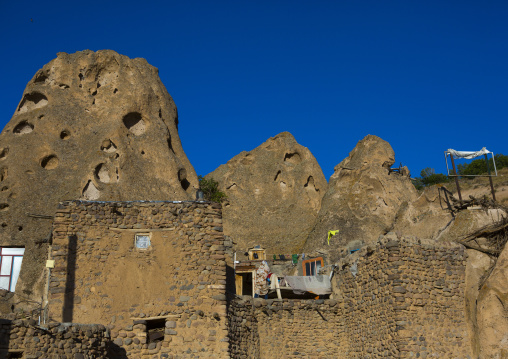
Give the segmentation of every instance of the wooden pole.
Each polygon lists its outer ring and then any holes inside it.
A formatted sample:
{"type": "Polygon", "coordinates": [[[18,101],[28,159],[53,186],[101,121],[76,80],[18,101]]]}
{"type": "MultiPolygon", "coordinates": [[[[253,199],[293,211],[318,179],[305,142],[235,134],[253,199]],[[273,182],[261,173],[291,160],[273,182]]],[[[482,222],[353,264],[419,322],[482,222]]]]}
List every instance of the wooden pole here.
{"type": "Polygon", "coordinates": [[[493,182],[490,169],[488,158],[487,154],[484,155],[486,161],[488,172],[490,185],[491,187],[492,196],[494,201],[496,201],[495,192],[493,184],[493,182]]]}
{"type": "Polygon", "coordinates": [[[459,198],[459,199],[462,203],[462,198],[459,183],[458,178],[454,161],[453,155],[450,152],[450,156],[453,169],[453,172],[455,176],[455,181],[458,194],[459,198]]]}

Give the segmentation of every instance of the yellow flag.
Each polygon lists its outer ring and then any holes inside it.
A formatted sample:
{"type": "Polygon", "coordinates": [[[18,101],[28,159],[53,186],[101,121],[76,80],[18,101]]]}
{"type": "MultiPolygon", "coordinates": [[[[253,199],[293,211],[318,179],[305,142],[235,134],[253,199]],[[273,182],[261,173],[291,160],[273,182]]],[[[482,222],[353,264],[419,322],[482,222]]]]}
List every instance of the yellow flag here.
{"type": "Polygon", "coordinates": [[[331,237],[335,236],[339,231],[340,230],[330,230],[329,232],[328,230],[328,235],[327,242],[328,240],[328,245],[330,245],[330,241],[331,237]]]}

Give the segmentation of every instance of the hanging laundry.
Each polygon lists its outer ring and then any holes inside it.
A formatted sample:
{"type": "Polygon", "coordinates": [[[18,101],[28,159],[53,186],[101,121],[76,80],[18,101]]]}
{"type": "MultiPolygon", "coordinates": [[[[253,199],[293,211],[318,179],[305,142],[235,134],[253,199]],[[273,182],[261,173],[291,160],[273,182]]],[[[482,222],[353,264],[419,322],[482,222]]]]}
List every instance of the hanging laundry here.
{"type": "Polygon", "coordinates": [[[277,258],[275,254],[273,256],[273,260],[276,260],[277,258]]]}
{"type": "Polygon", "coordinates": [[[330,239],[334,236],[340,231],[338,230],[332,230],[328,231],[328,236],[327,240],[329,246],[330,244],[330,239]]]}
{"type": "Polygon", "coordinates": [[[298,263],[298,254],[292,254],[292,264],[295,265],[298,263]]]}
{"type": "Polygon", "coordinates": [[[266,261],[262,261],[256,271],[256,276],[254,288],[255,294],[262,295],[264,295],[268,293],[268,289],[267,278],[270,272],[270,269],[266,261]]]}

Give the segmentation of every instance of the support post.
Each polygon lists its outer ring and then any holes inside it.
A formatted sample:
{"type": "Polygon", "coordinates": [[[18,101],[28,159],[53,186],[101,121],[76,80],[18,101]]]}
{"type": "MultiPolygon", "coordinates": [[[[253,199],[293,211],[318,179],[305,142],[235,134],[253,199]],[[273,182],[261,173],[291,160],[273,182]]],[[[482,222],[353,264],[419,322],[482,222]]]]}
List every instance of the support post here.
{"type": "Polygon", "coordinates": [[[487,154],[484,155],[485,158],[488,172],[490,185],[491,187],[492,196],[494,201],[496,201],[495,192],[493,184],[493,182],[490,169],[488,158],[487,154]]]}
{"type": "Polygon", "coordinates": [[[450,152],[451,164],[452,162],[453,171],[455,179],[456,186],[459,198],[459,199],[462,203],[462,198],[460,188],[457,174],[456,169],[456,167],[454,161],[453,155],[450,152]]]}

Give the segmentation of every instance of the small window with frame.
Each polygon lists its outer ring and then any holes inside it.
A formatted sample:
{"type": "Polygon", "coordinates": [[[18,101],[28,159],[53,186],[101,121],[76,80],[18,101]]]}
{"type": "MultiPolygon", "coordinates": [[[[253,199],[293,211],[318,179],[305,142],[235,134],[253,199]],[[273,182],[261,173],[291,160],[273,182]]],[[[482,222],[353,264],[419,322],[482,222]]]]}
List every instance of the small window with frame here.
{"type": "Polygon", "coordinates": [[[150,234],[148,233],[137,233],[135,236],[135,248],[143,250],[149,249],[151,245],[150,234]]]}
{"type": "Polygon", "coordinates": [[[303,272],[304,276],[315,276],[319,274],[320,269],[324,266],[324,262],[322,257],[317,257],[319,258],[314,258],[302,261],[303,272]]]}

